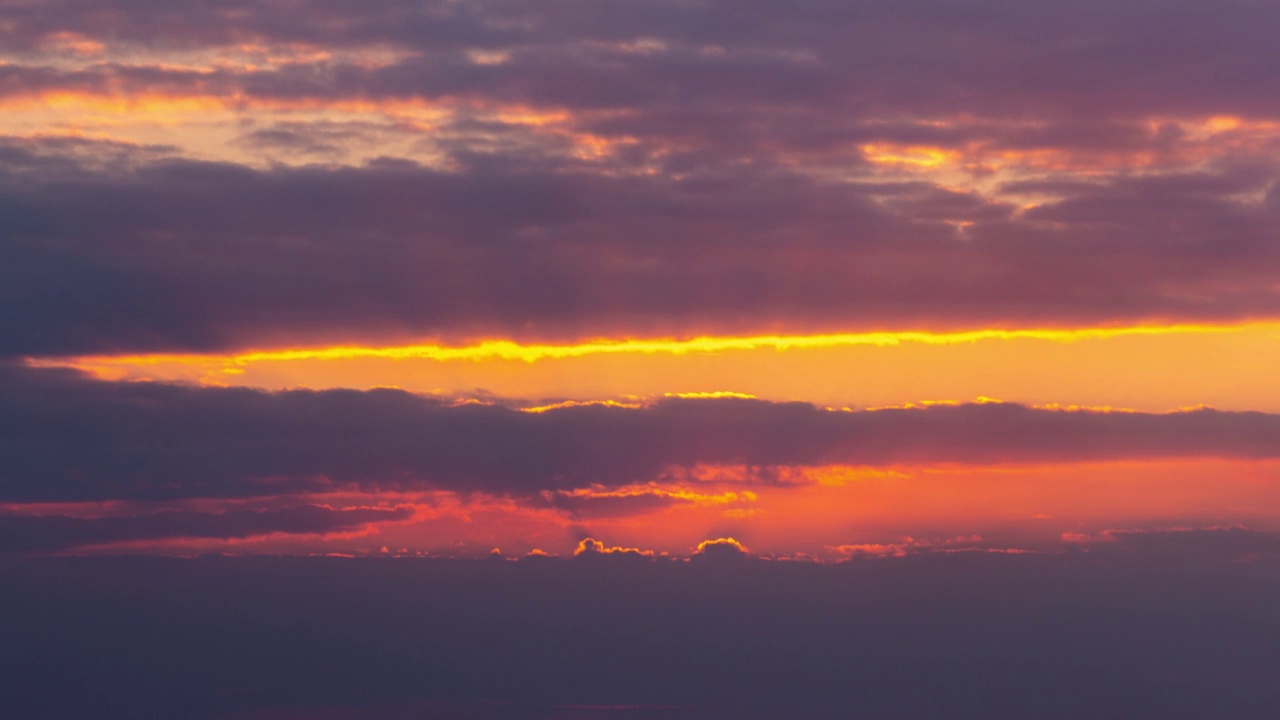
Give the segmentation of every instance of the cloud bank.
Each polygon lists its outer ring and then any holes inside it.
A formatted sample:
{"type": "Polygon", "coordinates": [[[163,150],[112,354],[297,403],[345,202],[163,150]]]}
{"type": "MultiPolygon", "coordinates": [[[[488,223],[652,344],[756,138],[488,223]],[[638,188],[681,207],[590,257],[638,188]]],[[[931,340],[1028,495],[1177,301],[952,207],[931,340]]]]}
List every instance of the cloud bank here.
{"type": "Polygon", "coordinates": [[[984,404],[867,411],[829,411],[804,403],[778,403],[736,398],[667,398],[639,408],[598,405],[566,406],[534,414],[498,405],[458,404],[394,390],[266,391],[93,381],[67,371],[5,368],[0,377],[0,500],[17,502],[127,499],[230,498],[347,488],[428,489],[530,495],[543,491],[648,482],[671,470],[711,465],[754,468],[756,480],[770,481],[772,469],[800,466],[953,463],[1036,463],[1184,457],[1274,458],[1280,451],[1280,419],[1276,415],[1205,410],[1160,414],[1043,410],[1012,404],[984,404]]]}
{"type": "Polygon", "coordinates": [[[499,336],[532,339],[877,329],[1221,322],[1280,317],[1277,173],[1280,168],[1280,54],[1269,32],[1280,12],[1268,3],[1128,0],[1100,3],[815,2],[778,7],[765,3],[566,2],[362,3],[358,8],[317,1],[296,3],[176,3],[161,11],[142,3],[10,3],[0,10],[0,101],[17,114],[1,147],[0,354],[11,356],[227,348],[499,336]]]}

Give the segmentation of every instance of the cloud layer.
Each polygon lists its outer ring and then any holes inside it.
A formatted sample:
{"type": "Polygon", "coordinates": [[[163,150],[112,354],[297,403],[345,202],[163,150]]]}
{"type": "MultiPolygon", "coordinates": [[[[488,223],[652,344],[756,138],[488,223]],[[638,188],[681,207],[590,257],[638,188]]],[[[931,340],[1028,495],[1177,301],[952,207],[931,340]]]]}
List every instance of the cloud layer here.
{"type": "Polygon", "coordinates": [[[321,558],[57,559],[0,562],[0,612],[10,620],[0,647],[0,702],[22,717],[184,717],[200,720],[479,718],[751,720],[799,715],[817,720],[848,718],[853,706],[875,718],[983,717],[994,720],[1141,717],[1193,720],[1215,715],[1264,720],[1280,703],[1277,683],[1280,585],[1276,537],[1238,531],[1131,536],[1093,550],[1057,555],[931,555],[856,561],[836,566],[758,561],[680,563],[616,554],[516,562],[321,558]]]}
{"type": "Polygon", "coordinates": [[[1279,11],[1264,2],[1123,2],[1078,4],[815,2],[786,6],[703,3],[371,3],[356,8],[323,3],[175,4],[161,13],[145,3],[10,4],[0,11],[0,100],[14,111],[11,134],[1,143],[0,354],[13,356],[504,336],[530,339],[861,329],[1232,321],[1280,315],[1277,174],[1280,156],[1279,54],[1269,32],[1279,11]]]}
{"type": "Polygon", "coordinates": [[[58,550],[76,547],[176,538],[206,538],[231,539],[278,533],[307,535],[349,531],[370,523],[404,520],[412,514],[409,509],[359,509],[337,510],[316,506],[300,506],[273,510],[240,510],[218,513],[183,511],[166,511],[134,516],[81,518],[58,515],[0,515],[0,552],[58,550]]]}
{"type": "Polygon", "coordinates": [[[852,412],[823,410],[804,403],[777,403],[740,399],[666,399],[638,408],[597,405],[573,406],[532,413],[497,405],[457,404],[393,390],[282,392],[90,381],[69,372],[7,369],[0,373],[0,501],[52,501],[124,499],[230,498],[353,487],[389,489],[439,489],[532,495],[542,491],[648,482],[674,470],[711,466],[753,467],[756,480],[787,482],[771,471],[794,466],[877,465],[912,463],[1034,463],[1182,457],[1272,458],[1280,452],[1280,418],[1274,415],[1203,410],[1165,414],[1040,410],[1007,403],[852,412]]]}
{"type": "MultiPolygon", "coordinates": [[[[233,8],[213,2],[178,2],[159,11],[145,2],[7,4],[2,13],[4,46],[43,72],[44,83],[93,89],[102,74],[120,78],[109,87],[188,87],[214,93],[233,85],[251,97],[470,97],[576,108],[733,109],[734,103],[895,115],[953,114],[958,108],[987,116],[1086,116],[1104,109],[1112,118],[1156,114],[1269,114],[1280,110],[1270,84],[1280,68],[1280,56],[1267,29],[1280,21],[1280,12],[1267,3],[1135,0],[1014,6],[993,1],[969,3],[822,0],[795,5],[626,1],[603,6],[578,0],[539,3],[383,1],[353,7],[318,0],[298,3],[245,3],[233,8]],[[277,67],[187,69],[148,65],[140,56],[234,48],[245,54],[294,49],[295,57],[277,67]],[[63,69],[78,53],[97,74],[63,69]],[[351,54],[372,49],[383,50],[377,63],[351,54]]],[[[9,79],[10,92],[43,86],[9,79]]]]}
{"type": "Polygon", "coordinates": [[[1280,215],[1272,168],[1240,165],[1150,177],[1117,178],[1063,190],[1064,198],[1018,213],[1011,205],[916,183],[881,185],[822,182],[776,168],[689,177],[601,177],[590,171],[505,167],[444,171],[411,164],[262,170],[225,164],[145,159],[131,171],[91,171],[63,151],[53,158],[11,142],[14,161],[0,179],[6,241],[0,249],[1,352],[12,355],[216,348],[365,339],[492,336],[567,337],[906,327],[910,328],[1234,320],[1276,316],[1280,303],[1273,284],[1280,265],[1274,234],[1280,215]]]}

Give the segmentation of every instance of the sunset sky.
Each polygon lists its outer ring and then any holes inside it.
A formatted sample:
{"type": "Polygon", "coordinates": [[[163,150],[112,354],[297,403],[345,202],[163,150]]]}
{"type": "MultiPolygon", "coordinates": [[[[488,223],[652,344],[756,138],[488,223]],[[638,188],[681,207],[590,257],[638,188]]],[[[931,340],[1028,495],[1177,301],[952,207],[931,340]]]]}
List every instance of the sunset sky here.
{"type": "MultiPolygon", "coordinates": [[[[1280,2],[1241,0],[973,1],[922,0],[365,0],[0,1],[0,574],[44,578],[26,608],[56,596],[76,611],[66,571],[110,600],[186,567],[201,579],[296,576],[302,588],[367,571],[323,562],[421,561],[463,606],[502,558],[534,597],[556,576],[588,595],[608,582],[683,589],[705,600],[718,591],[680,573],[735,568],[726,584],[768,604],[766,585],[794,581],[808,603],[846,581],[789,572],[867,572],[941,588],[972,565],[984,589],[1032,572],[1054,587],[1104,587],[1132,561],[1176,585],[1190,554],[1255,575],[1224,579],[1280,596],[1280,2]]],[[[217,718],[243,720],[462,717],[535,700],[542,718],[709,717],[696,708],[733,706],[730,717],[1013,717],[1276,717],[1275,693],[1251,705],[1216,705],[1218,697],[1259,697],[1261,679],[1280,677],[1280,655],[1261,651],[1215,675],[1170,666],[1150,677],[1192,677],[1173,693],[1106,686],[1095,705],[974,705],[975,715],[938,713],[889,694],[854,713],[835,696],[813,695],[805,715],[742,701],[756,666],[733,667],[743,684],[633,694],[599,680],[579,692],[484,685],[470,669],[420,695],[312,696],[302,687],[224,705],[174,692],[217,718]]],[[[15,700],[32,717],[80,717],[98,705],[48,705],[34,689],[15,700]]],[[[59,676],[17,650],[0,660],[37,688],[59,676]]],[[[1274,633],[1280,617],[1242,589],[1254,622],[1274,633]]],[[[473,620],[530,627],[498,608],[473,620]]],[[[1044,669],[1047,698],[1075,686],[1044,669]]],[[[590,645],[539,661],[576,666],[590,645]]],[[[1142,616],[1151,598],[1136,595],[1122,612],[1142,616]]],[[[977,604],[995,619],[1000,589],[977,604]]],[[[188,717],[157,699],[154,717],[188,717]]]]}

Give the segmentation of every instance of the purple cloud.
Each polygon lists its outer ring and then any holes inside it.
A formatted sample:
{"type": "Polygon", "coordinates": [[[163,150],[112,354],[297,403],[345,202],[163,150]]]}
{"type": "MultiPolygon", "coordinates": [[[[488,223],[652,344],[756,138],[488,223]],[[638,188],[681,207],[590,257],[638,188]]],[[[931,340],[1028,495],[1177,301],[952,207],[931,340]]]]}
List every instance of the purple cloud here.
{"type": "Polygon", "coordinates": [[[666,399],[641,408],[578,405],[533,414],[496,405],[454,404],[392,390],[275,391],[89,381],[68,372],[6,368],[0,380],[0,501],[35,501],[264,496],[351,486],[381,489],[443,488],[462,492],[481,491],[527,496],[550,490],[619,485],[655,480],[670,468],[721,465],[767,468],[840,464],[1061,462],[1210,456],[1254,459],[1280,457],[1280,416],[1205,410],[1164,414],[1039,410],[1009,403],[852,412],[823,410],[808,404],[732,399],[666,399]]]}
{"type": "Polygon", "coordinates": [[[685,176],[613,176],[539,157],[481,157],[462,169],[440,170],[394,160],[347,168],[309,167],[264,169],[157,157],[160,149],[45,142],[22,140],[4,146],[16,162],[0,174],[0,207],[8,234],[0,250],[0,354],[31,355],[150,350],[208,350],[256,345],[504,336],[546,338],[757,332],[765,326],[799,332],[853,328],[1108,324],[1124,322],[1223,321],[1276,316],[1280,308],[1274,277],[1280,272],[1279,207],[1274,166],[1243,161],[1155,176],[1117,175],[1051,187],[1063,196],[1021,213],[1010,204],[921,182],[829,182],[777,166],[710,169],[685,176]]]}

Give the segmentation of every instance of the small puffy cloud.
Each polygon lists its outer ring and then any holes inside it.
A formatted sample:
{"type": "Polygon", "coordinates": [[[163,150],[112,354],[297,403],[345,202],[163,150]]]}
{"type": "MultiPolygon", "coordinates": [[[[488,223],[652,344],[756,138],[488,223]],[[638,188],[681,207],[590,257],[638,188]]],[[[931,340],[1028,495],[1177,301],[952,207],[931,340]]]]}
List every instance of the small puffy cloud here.
{"type": "Polygon", "coordinates": [[[711,560],[740,559],[747,557],[747,549],[738,541],[731,536],[701,541],[693,551],[693,557],[711,560]]]}
{"type": "Polygon", "coordinates": [[[613,555],[635,557],[652,557],[656,554],[651,550],[643,550],[638,548],[607,546],[602,542],[590,537],[581,539],[573,553],[575,557],[591,557],[613,555]]]}

